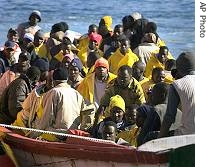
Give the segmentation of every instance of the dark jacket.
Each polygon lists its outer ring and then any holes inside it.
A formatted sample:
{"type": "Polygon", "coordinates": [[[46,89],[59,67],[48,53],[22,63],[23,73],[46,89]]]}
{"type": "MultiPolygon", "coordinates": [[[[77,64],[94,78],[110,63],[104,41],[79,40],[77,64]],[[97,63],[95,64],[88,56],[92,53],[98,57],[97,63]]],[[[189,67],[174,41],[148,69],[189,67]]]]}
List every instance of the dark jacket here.
{"type": "Polygon", "coordinates": [[[22,104],[23,102],[31,91],[32,89],[30,82],[28,78],[25,74],[21,74],[19,78],[16,79],[12,82],[10,84],[5,90],[2,95],[1,99],[0,112],[0,123],[9,124],[13,123],[16,119],[17,114],[22,108],[22,104]]]}

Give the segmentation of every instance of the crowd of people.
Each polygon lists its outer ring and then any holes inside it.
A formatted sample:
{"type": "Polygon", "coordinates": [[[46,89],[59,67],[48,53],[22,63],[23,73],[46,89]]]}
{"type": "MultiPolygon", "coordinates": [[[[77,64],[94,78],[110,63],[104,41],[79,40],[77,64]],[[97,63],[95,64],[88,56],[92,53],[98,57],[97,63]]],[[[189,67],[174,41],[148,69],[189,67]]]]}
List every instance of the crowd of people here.
{"type": "MultiPolygon", "coordinates": [[[[166,136],[195,134],[195,105],[194,96],[195,58],[193,52],[182,52],[175,61],[165,42],[159,36],[157,30],[157,24],[144,17],[141,13],[135,12],[122,18],[122,23],[115,25],[112,30],[112,16],[103,16],[97,25],[93,24],[89,25],[87,33],[83,34],[70,30],[68,24],[62,21],[53,25],[50,32],[43,32],[39,24],[42,20],[41,12],[36,10],[30,14],[27,22],[21,23],[15,29],[9,28],[7,36],[8,39],[0,51],[0,123],[37,129],[66,133],[72,133],[73,128],[81,135],[118,142],[124,140],[124,144],[137,147],[150,140],[166,136]]],[[[59,136],[49,134],[27,131],[18,131],[18,133],[32,138],[50,141],[63,141],[64,139],[59,136]]]]}

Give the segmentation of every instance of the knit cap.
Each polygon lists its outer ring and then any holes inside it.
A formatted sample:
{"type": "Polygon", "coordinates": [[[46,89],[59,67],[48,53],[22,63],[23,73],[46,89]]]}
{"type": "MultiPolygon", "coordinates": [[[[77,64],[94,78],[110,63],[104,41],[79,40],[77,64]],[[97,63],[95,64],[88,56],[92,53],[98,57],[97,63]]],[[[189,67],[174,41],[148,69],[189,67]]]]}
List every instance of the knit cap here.
{"type": "Polygon", "coordinates": [[[33,66],[35,66],[39,68],[41,72],[44,72],[49,71],[49,62],[48,61],[41,58],[38,59],[37,58],[33,64],[33,66]]]}
{"type": "Polygon", "coordinates": [[[98,45],[101,43],[102,37],[100,34],[96,33],[92,33],[89,35],[89,39],[92,41],[96,41],[98,45]]]}
{"type": "Polygon", "coordinates": [[[77,67],[79,70],[80,72],[82,70],[83,66],[79,58],[75,58],[71,61],[70,66],[77,67]]]}
{"type": "Polygon", "coordinates": [[[53,80],[55,80],[64,81],[68,79],[68,72],[66,68],[60,68],[62,67],[55,69],[53,73],[53,80]]]}
{"type": "Polygon", "coordinates": [[[102,58],[97,59],[94,66],[95,70],[97,67],[103,67],[107,68],[108,72],[109,70],[109,66],[108,62],[105,58],[101,57],[102,58]]]}
{"type": "Polygon", "coordinates": [[[116,96],[113,96],[110,98],[109,109],[112,109],[113,107],[117,107],[123,110],[124,113],[125,111],[125,102],[123,98],[119,95],[114,95],[116,96]]]}

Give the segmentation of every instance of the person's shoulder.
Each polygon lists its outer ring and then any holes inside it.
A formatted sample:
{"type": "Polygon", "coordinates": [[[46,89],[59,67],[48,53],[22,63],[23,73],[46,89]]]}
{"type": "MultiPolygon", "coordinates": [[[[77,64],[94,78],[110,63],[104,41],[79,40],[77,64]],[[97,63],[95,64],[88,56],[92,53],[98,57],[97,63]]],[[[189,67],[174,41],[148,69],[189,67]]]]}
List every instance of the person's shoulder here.
{"type": "Polygon", "coordinates": [[[23,22],[19,24],[18,27],[25,27],[29,26],[29,22],[23,22]]]}

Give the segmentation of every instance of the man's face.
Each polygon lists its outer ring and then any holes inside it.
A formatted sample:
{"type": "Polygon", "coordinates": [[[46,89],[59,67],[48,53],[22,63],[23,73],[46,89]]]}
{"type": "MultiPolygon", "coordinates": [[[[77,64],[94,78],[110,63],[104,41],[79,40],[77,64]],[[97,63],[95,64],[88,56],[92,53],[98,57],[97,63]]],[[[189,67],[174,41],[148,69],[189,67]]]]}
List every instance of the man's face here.
{"type": "Polygon", "coordinates": [[[77,67],[70,65],[69,68],[69,79],[72,81],[76,81],[76,80],[78,77],[80,72],[78,67],[77,67]]]}
{"type": "Polygon", "coordinates": [[[36,25],[39,21],[38,16],[37,15],[33,15],[30,17],[30,21],[31,25],[36,25]]]}
{"type": "Polygon", "coordinates": [[[124,41],[121,41],[120,51],[124,56],[128,51],[128,50],[130,47],[129,41],[127,40],[123,40],[124,41]]]}
{"type": "Polygon", "coordinates": [[[115,142],[117,134],[116,133],[115,127],[111,126],[104,126],[103,128],[102,139],[106,140],[110,140],[115,142]]]}
{"type": "Polygon", "coordinates": [[[63,43],[62,46],[63,55],[70,54],[71,52],[71,44],[66,45],[66,44],[63,43]]]}
{"type": "Polygon", "coordinates": [[[7,58],[9,59],[13,57],[15,53],[15,50],[11,48],[6,48],[5,51],[7,58]]]}
{"type": "Polygon", "coordinates": [[[95,41],[91,41],[90,39],[89,44],[89,49],[92,50],[96,50],[98,47],[98,43],[95,41]]]}
{"type": "Polygon", "coordinates": [[[168,50],[166,49],[164,49],[160,51],[158,55],[158,60],[162,63],[164,64],[167,60],[168,52],[168,50]]]}
{"type": "Polygon", "coordinates": [[[126,70],[122,71],[118,71],[117,80],[117,81],[119,85],[119,87],[124,88],[125,88],[130,84],[132,77],[128,72],[129,71],[126,70]]]}
{"type": "Polygon", "coordinates": [[[133,110],[127,110],[125,114],[126,122],[131,125],[131,124],[135,124],[136,122],[136,113],[137,113],[136,109],[131,109],[133,110]]]}
{"type": "Polygon", "coordinates": [[[98,80],[102,80],[106,78],[108,74],[108,72],[107,68],[100,66],[101,67],[97,67],[95,70],[95,74],[98,80]]]}
{"type": "Polygon", "coordinates": [[[165,73],[163,69],[162,71],[155,73],[152,77],[152,78],[154,82],[155,83],[164,82],[165,77],[165,73]]]}
{"type": "Polygon", "coordinates": [[[123,117],[124,113],[123,110],[118,107],[114,107],[110,110],[112,121],[116,123],[119,123],[123,121],[123,117]]]}

